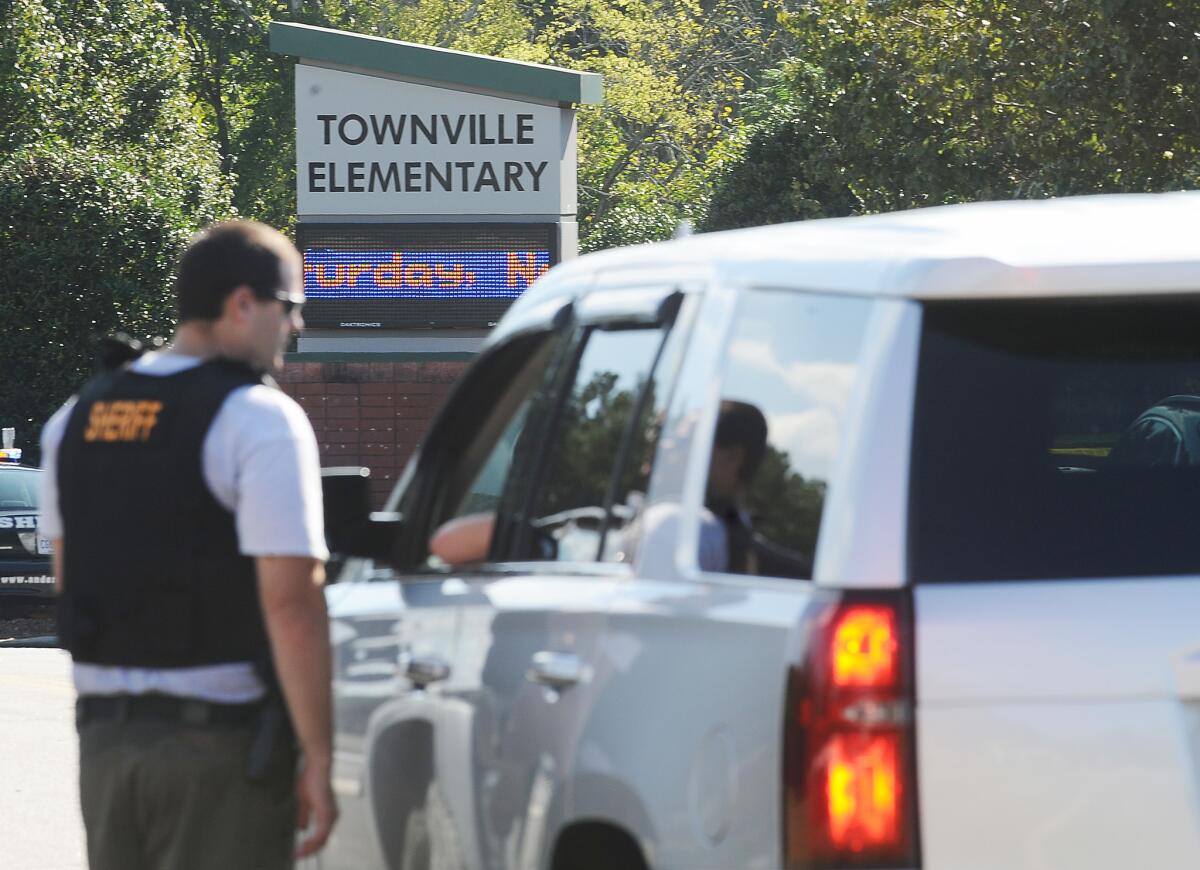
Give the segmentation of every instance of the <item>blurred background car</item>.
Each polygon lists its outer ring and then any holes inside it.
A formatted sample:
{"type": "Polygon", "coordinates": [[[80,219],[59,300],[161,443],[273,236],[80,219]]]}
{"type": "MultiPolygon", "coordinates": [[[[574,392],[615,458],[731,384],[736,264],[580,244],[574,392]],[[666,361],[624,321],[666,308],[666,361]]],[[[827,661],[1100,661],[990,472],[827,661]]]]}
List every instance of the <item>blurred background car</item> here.
{"type": "Polygon", "coordinates": [[[48,598],[54,595],[54,581],[51,561],[52,543],[38,534],[38,500],[40,469],[20,464],[21,450],[12,446],[11,430],[6,430],[0,451],[0,597],[48,598]]]}

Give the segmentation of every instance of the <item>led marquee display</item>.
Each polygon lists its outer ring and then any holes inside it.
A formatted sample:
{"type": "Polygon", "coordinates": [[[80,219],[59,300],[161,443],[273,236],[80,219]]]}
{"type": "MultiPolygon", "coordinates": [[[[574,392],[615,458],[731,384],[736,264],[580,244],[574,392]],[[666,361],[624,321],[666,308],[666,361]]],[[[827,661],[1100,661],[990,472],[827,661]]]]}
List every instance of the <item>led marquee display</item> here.
{"type": "Polygon", "coordinates": [[[516,298],[550,267],[550,250],[430,251],[352,251],[311,248],[304,250],[304,285],[308,299],[401,299],[516,298]]]}
{"type": "Polygon", "coordinates": [[[475,223],[299,224],[296,241],[304,257],[305,321],[311,329],[407,329],[486,328],[497,322],[509,305],[558,260],[556,227],[552,224],[475,223]]]}

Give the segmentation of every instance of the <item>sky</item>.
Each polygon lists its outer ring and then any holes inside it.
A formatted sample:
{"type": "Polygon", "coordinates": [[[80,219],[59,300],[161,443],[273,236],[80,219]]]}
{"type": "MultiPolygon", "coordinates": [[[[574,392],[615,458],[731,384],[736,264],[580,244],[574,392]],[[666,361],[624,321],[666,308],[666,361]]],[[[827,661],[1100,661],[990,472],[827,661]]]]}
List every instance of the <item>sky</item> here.
{"type": "Polygon", "coordinates": [[[730,361],[722,387],[722,397],[754,403],[767,417],[769,443],[790,455],[794,469],[808,479],[827,480],[841,435],[841,421],[855,381],[862,338],[870,311],[870,300],[772,291],[753,291],[740,306],[730,348],[730,361]]]}

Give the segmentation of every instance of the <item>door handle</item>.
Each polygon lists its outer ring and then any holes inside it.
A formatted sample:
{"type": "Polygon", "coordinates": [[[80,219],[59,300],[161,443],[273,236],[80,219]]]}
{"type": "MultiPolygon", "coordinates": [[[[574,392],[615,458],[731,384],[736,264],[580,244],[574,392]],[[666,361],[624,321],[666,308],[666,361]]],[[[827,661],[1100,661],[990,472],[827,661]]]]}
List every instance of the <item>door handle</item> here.
{"type": "Polygon", "coordinates": [[[405,676],[419,688],[423,688],[432,683],[442,681],[449,677],[451,670],[450,665],[438,656],[410,656],[405,665],[405,676]]]}
{"type": "Polygon", "coordinates": [[[550,651],[542,651],[534,654],[531,665],[526,674],[528,680],[558,691],[574,685],[582,679],[585,673],[585,664],[576,654],[550,651]]]}

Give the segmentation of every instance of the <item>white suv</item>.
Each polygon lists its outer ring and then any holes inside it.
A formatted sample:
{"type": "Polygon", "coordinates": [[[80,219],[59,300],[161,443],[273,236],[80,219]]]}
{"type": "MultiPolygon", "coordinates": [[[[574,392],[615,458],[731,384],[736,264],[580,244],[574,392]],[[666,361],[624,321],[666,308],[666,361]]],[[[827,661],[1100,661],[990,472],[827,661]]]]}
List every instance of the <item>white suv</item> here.
{"type": "Polygon", "coordinates": [[[392,498],[400,530],[368,559],[353,559],[328,594],[335,626],[336,781],[344,813],[323,865],[327,868],[535,870],[754,868],[885,868],[1047,870],[1200,866],[1200,467],[1187,449],[1200,415],[1143,413],[1200,394],[1200,195],[1171,194],[968,205],[731,232],[591,255],[554,269],[512,307],[446,405],[392,498]],[[458,526],[484,531],[473,562],[429,543],[458,526]]]}

